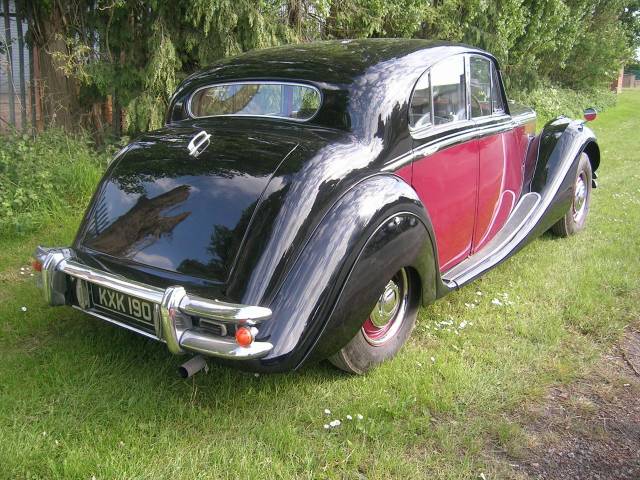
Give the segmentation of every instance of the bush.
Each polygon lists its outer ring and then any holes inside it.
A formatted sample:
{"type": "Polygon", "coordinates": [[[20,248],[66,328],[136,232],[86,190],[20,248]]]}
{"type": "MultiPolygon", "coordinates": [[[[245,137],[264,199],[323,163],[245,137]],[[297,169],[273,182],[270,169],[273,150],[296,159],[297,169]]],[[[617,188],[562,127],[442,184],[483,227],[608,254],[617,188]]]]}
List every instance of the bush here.
{"type": "Polygon", "coordinates": [[[584,108],[595,107],[598,112],[616,104],[616,93],[605,89],[580,91],[549,85],[544,86],[525,92],[515,92],[511,98],[519,103],[534,108],[538,116],[537,124],[540,128],[551,119],[560,115],[565,115],[574,118],[582,118],[584,108]]]}
{"type": "Polygon", "coordinates": [[[108,161],[112,148],[99,152],[92,148],[89,137],[85,135],[70,135],[60,130],[50,130],[35,136],[14,134],[0,137],[0,235],[29,232],[50,222],[54,216],[77,212],[84,209],[108,161]]]}

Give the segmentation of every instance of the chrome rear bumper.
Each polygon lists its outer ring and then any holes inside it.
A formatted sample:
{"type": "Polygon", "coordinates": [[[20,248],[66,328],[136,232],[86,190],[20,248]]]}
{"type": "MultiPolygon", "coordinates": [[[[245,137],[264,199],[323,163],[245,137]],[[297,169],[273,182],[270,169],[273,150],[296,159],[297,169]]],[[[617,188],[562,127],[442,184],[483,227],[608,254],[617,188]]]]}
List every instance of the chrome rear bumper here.
{"type": "Polygon", "coordinates": [[[256,330],[261,322],[271,319],[271,310],[263,307],[228,303],[188,294],[182,286],[172,286],[164,289],[134,281],[87,266],[75,260],[71,248],[48,248],[38,247],[35,256],[42,265],[42,287],[45,299],[52,306],[69,304],[67,291],[69,283],[67,277],[71,278],[73,282],[81,282],[80,289],[88,289],[88,283],[100,286],[147,301],[155,305],[154,318],[154,334],[90,308],[75,307],[89,314],[114,324],[152,338],[165,342],[170,352],[176,354],[190,352],[236,360],[260,358],[266,356],[273,348],[272,343],[255,341],[248,347],[239,346],[233,338],[219,336],[193,325],[193,317],[236,326],[249,326],[256,330]]]}

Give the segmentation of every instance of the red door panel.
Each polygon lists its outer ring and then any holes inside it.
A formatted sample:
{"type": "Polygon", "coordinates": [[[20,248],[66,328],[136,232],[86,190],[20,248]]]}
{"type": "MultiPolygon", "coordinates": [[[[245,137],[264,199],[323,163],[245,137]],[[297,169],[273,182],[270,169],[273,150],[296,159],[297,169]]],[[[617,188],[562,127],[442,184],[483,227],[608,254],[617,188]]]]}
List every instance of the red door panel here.
{"type": "Polygon", "coordinates": [[[478,142],[475,140],[454,146],[417,160],[413,163],[412,184],[429,213],[433,225],[438,251],[440,270],[445,272],[470,254],[473,240],[477,190],[478,164],[478,142]]]}
{"type": "Polygon", "coordinates": [[[524,153],[520,136],[519,128],[513,130],[479,139],[479,159],[478,210],[474,236],[473,253],[477,252],[492,239],[505,223],[520,195],[522,186],[522,172],[524,153]]]}

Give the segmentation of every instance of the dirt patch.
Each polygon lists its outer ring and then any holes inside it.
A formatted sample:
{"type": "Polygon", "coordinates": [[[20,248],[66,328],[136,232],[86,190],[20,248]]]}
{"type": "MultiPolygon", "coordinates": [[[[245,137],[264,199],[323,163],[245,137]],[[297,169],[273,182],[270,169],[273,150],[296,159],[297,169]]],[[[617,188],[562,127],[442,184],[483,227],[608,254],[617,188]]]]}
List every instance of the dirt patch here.
{"type": "Polygon", "coordinates": [[[528,412],[533,420],[525,428],[528,446],[520,458],[507,460],[521,477],[540,479],[557,479],[640,480],[640,375],[640,332],[628,331],[614,352],[602,358],[592,374],[570,385],[552,388],[542,405],[536,406],[528,412]]]}

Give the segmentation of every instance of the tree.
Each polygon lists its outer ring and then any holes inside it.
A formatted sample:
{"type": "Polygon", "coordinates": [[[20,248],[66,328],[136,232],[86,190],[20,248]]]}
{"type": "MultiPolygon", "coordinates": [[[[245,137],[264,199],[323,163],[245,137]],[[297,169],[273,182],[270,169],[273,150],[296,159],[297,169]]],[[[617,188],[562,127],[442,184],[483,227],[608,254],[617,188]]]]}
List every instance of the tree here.
{"type": "Polygon", "coordinates": [[[17,0],[29,24],[30,42],[39,47],[41,64],[46,83],[44,106],[48,122],[71,128],[78,125],[90,126],[99,131],[104,128],[95,113],[107,99],[112,99],[114,133],[120,134],[120,117],[126,118],[126,128],[131,133],[156,128],[162,124],[170,96],[180,81],[192,72],[213,64],[221,58],[248,50],[287,43],[325,39],[372,37],[416,37],[464,42],[484,48],[495,54],[500,62],[508,85],[515,90],[531,89],[543,82],[553,82],[576,88],[600,87],[610,82],[614,73],[640,43],[640,0],[482,0],[260,0],[193,0],[189,1],[143,0],[17,0]]]}

